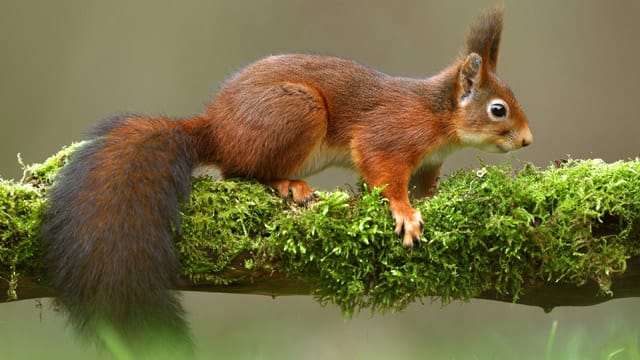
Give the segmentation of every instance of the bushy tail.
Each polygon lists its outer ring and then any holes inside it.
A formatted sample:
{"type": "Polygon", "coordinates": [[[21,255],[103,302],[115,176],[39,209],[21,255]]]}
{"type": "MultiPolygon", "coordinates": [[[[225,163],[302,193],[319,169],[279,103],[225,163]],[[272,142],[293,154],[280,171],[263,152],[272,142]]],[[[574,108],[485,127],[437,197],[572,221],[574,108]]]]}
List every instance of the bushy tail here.
{"type": "Polygon", "coordinates": [[[92,140],[73,153],[69,163],[60,173],[48,196],[48,206],[41,231],[45,247],[45,262],[50,284],[57,292],[61,305],[66,311],[72,324],[83,336],[94,337],[105,346],[113,340],[123,342],[130,350],[146,352],[159,350],[162,354],[166,349],[156,349],[162,344],[189,352],[191,341],[180,302],[172,288],[178,279],[179,265],[174,249],[174,231],[179,228],[179,202],[188,196],[190,188],[190,174],[198,158],[191,139],[184,130],[183,122],[137,116],[122,116],[103,123],[92,134],[92,140]]]}

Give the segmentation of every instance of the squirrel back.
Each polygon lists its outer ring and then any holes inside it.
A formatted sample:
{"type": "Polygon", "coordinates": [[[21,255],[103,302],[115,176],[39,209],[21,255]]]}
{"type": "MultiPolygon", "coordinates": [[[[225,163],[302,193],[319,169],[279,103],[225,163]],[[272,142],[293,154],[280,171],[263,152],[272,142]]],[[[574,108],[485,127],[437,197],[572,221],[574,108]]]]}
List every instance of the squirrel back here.
{"type": "Polygon", "coordinates": [[[431,195],[436,189],[440,168],[447,154],[466,145],[502,153],[526,147],[533,141],[527,118],[508,86],[495,74],[502,26],[502,8],[493,8],[474,23],[458,59],[440,73],[425,79],[394,77],[349,60],[315,55],[280,55],[258,60],[230,78],[200,116],[179,120],[133,115],[126,115],[104,122],[91,135],[91,141],[74,153],[52,187],[42,229],[49,278],[73,324],[83,333],[95,335],[105,328],[113,330],[134,349],[148,343],[162,344],[163,334],[170,335],[186,348],[191,346],[182,308],[174,292],[180,269],[172,241],[179,231],[178,205],[189,194],[191,170],[200,163],[217,166],[224,178],[235,177],[253,178],[276,189],[279,195],[303,204],[313,199],[313,192],[302,178],[335,164],[357,170],[368,187],[382,187],[395,223],[395,231],[407,248],[421,243],[422,214],[410,205],[408,189],[410,184],[418,195],[431,195]]]}

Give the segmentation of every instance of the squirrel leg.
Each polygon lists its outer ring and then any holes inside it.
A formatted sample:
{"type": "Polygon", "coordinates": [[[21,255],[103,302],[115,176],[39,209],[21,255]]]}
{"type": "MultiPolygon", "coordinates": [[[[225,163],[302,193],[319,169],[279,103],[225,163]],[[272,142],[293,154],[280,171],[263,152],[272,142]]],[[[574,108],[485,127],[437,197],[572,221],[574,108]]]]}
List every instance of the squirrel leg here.
{"type": "Polygon", "coordinates": [[[423,223],[421,213],[410,205],[408,197],[406,182],[404,187],[398,186],[388,186],[383,190],[382,195],[386,197],[389,201],[389,207],[392,215],[395,221],[395,232],[402,240],[404,247],[410,248],[414,246],[419,246],[423,223]]]}
{"type": "Polygon", "coordinates": [[[318,90],[311,86],[303,83],[284,82],[266,86],[257,84],[249,88],[252,96],[227,104],[233,111],[230,116],[219,123],[228,126],[218,130],[224,134],[219,140],[224,146],[226,156],[221,156],[217,164],[222,171],[224,178],[235,177],[252,178],[276,189],[280,197],[286,198],[290,195],[297,204],[306,204],[314,199],[313,191],[305,181],[290,178],[304,177],[313,173],[314,167],[304,165],[317,159],[311,155],[326,138],[328,113],[325,102],[318,90]]]}
{"type": "Polygon", "coordinates": [[[423,224],[421,213],[412,207],[409,201],[409,196],[408,187],[411,170],[409,166],[405,166],[403,162],[388,157],[382,156],[372,156],[366,159],[367,160],[359,165],[361,174],[364,180],[369,186],[378,187],[385,186],[381,194],[389,200],[389,208],[395,221],[395,232],[402,240],[403,246],[409,248],[419,245],[423,224]]]}

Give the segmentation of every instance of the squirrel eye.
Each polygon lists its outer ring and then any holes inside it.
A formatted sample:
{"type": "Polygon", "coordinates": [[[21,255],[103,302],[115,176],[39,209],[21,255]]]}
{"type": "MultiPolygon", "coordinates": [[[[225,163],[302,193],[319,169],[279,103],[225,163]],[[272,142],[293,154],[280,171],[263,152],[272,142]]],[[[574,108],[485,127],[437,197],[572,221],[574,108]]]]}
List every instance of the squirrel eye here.
{"type": "Polygon", "coordinates": [[[489,105],[487,111],[488,109],[488,115],[495,121],[499,121],[504,120],[507,116],[508,111],[507,106],[503,101],[499,100],[493,100],[489,105]]]}

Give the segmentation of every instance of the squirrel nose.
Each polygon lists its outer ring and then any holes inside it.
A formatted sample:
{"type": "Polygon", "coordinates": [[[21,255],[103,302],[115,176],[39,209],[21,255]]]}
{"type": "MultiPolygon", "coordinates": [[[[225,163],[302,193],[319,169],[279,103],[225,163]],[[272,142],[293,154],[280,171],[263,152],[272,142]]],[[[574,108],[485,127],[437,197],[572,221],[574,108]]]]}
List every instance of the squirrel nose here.
{"type": "Polygon", "coordinates": [[[529,146],[532,142],[533,140],[531,132],[528,128],[524,131],[522,138],[521,146],[524,147],[529,146]]]}

